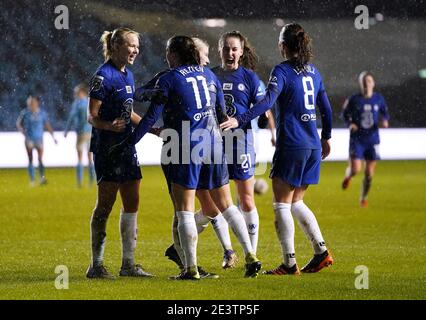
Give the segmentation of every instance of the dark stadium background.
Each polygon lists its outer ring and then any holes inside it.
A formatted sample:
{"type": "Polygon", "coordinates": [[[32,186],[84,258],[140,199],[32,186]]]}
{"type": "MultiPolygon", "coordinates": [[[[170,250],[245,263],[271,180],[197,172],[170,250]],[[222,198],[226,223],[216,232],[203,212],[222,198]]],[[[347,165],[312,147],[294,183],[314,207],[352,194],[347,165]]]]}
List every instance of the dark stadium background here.
{"type": "Polygon", "coordinates": [[[422,0],[396,1],[277,1],[183,1],[179,0],[157,1],[80,1],[21,1],[3,0],[1,4],[0,17],[2,40],[0,47],[0,131],[14,131],[16,119],[29,93],[40,95],[44,107],[49,113],[55,130],[63,130],[72,100],[72,88],[80,82],[89,80],[91,75],[103,61],[99,39],[104,30],[111,30],[119,26],[128,26],[142,33],[141,52],[133,68],[136,83],[141,84],[166,66],[164,59],[164,47],[166,39],[175,34],[195,35],[207,40],[211,46],[210,57],[213,65],[218,64],[217,39],[222,32],[233,29],[238,29],[248,36],[260,57],[258,72],[263,80],[267,81],[269,71],[280,59],[276,46],[281,23],[295,21],[302,24],[312,36],[315,56],[313,61],[321,71],[334,109],[335,127],[344,126],[339,116],[342,103],[347,96],[357,91],[356,76],[363,70],[369,70],[376,76],[377,88],[386,98],[392,118],[392,127],[426,127],[426,2],[422,0]],[[366,5],[369,9],[371,26],[368,30],[357,30],[354,26],[354,8],[360,4],[366,5]],[[54,8],[62,4],[69,7],[69,30],[57,30],[54,25],[55,17],[54,8]],[[222,28],[208,28],[202,25],[204,18],[225,19],[227,25],[222,28]]]}

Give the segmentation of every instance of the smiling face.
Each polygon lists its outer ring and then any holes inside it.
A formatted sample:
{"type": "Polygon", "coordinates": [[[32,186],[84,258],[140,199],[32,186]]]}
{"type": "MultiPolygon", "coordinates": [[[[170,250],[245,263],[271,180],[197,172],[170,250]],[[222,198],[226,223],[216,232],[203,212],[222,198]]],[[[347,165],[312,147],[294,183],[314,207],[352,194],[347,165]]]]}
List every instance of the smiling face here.
{"type": "Polygon", "coordinates": [[[239,65],[239,61],[244,52],[243,51],[243,43],[241,43],[240,39],[236,37],[228,37],[223,41],[223,45],[219,48],[222,64],[222,68],[225,70],[230,71],[238,69],[239,65]]]}
{"type": "Polygon", "coordinates": [[[128,64],[133,65],[137,55],[139,54],[139,39],[137,35],[133,33],[129,32],[123,36],[123,42],[120,44],[115,44],[115,56],[118,62],[123,65],[127,65],[128,64]]]}

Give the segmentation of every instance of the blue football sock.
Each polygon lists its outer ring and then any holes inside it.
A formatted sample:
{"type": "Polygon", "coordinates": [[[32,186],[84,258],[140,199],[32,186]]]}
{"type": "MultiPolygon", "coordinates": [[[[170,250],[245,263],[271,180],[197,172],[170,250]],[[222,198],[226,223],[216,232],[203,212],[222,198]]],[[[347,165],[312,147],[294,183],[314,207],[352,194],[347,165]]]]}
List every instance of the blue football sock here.
{"type": "Polygon", "coordinates": [[[32,182],[34,182],[35,178],[35,171],[34,167],[32,163],[31,162],[28,166],[28,171],[31,183],[32,182]]]}
{"type": "Polygon", "coordinates": [[[80,187],[82,185],[83,175],[83,165],[80,163],[78,163],[76,168],[77,170],[76,169],[77,175],[77,182],[80,187]]]}
{"type": "Polygon", "coordinates": [[[95,179],[95,172],[93,163],[90,163],[88,167],[89,175],[89,179],[91,185],[95,179]]]}

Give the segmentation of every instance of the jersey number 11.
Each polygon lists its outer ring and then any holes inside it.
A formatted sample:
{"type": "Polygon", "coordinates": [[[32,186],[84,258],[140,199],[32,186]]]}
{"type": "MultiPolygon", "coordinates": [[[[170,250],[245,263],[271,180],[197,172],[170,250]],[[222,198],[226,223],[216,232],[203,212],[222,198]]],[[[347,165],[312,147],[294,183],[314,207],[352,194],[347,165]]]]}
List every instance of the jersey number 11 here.
{"type": "Polygon", "coordinates": [[[198,75],[196,78],[192,77],[185,78],[187,82],[192,84],[194,94],[196,102],[197,108],[198,109],[202,109],[202,104],[200,95],[200,91],[198,87],[197,80],[201,82],[203,89],[206,101],[206,106],[211,106],[211,98],[208,89],[206,80],[204,76],[198,75]]]}

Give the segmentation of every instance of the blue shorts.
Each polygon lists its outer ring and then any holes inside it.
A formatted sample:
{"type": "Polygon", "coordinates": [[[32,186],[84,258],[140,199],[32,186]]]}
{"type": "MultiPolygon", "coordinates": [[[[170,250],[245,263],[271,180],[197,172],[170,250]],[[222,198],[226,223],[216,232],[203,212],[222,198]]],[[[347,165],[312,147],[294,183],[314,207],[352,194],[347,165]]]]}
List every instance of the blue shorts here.
{"type": "Polygon", "coordinates": [[[379,144],[367,143],[363,143],[356,141],[351,140],[350,142],[349,151],[349,155],[351,159],[355,159],[376,160],[380,160],[379,149],[379,144]]]}
{"type": "Polygon", "coordinates": [[[35,148],[38,149],[43,149],[43,138],[38,139],[34,139],[26,137],[25,140],[25,145],[27,149],[31,149],[31,150],[35,148]]]}
{"type": "Polygon", "coordinates": [[[281,150],[277,149],[274,155],[270,174],[270,178],[278,177],[285,182],[295,187],[299,187],[305,185],[318,184],[320,175],[321,149],[311,149],[289,150],[281,150]]]}
{"type": "Polygon", "coordinates": [[[233,180],[239,180],[244,181],[254,176],[255,170],[255,158],[256,156],[254,147],[252,134],[248,133],[245,139],[240,139],[234,140],[233,144],[232,157],[231,157],[230,153],[226,148],[226,144],[224,147],[226,154],[226,159],[228,164],[229,178],[233,180]]]}
{"type": "Polygon", "coordinates": [[[250,150],[251,152],[246,153],[238,155],[240,158],[237,162],[234,155],[234,163],[228,163],[229,179],[245,181],[254,176],[255,170],[255,154],[254,150],[250,150]]]}
{"type": "Polygon", "coordinates": [[[136,180],[140,180],[142,177],[141,170],[139,165],[136,151],[134,147],[126,150],[119,154],[119,156],[112,157],[105,153],[94,153],[94,165],[98,184],[103,181],[122,183],[129,181],[136,180]]]}
{"type": "Polygon", "coordinates": [[[171,184],[177,184],[188,189],[201,189],[210,190],[218,188],[229,183],[229,176],[226,163],[219,164],[215,164],[173,164],[163,165],[163,171],[165,174],[168,185],[169,193],[171,189],[171,184]]]}

